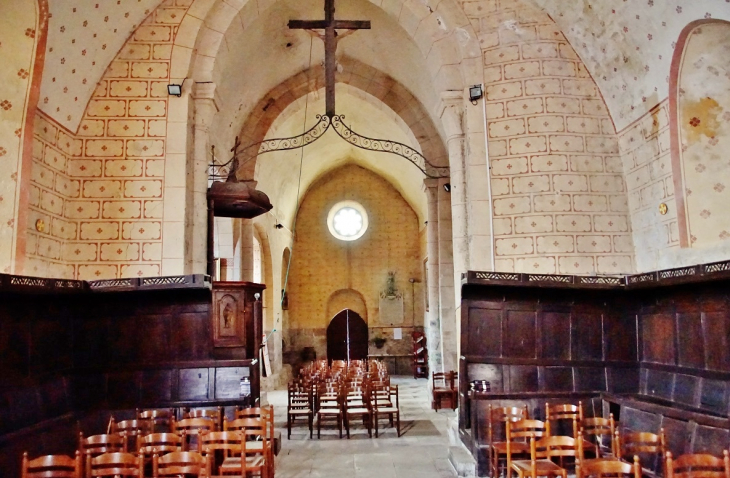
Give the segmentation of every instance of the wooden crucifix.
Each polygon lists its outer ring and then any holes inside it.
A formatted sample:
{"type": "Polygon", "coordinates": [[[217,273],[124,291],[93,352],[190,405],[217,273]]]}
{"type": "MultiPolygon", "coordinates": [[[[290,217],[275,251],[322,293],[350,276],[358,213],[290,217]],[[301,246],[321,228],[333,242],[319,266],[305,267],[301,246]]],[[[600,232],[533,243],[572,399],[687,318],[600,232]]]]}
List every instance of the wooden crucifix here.
{"type": "Polygon", "coordinates": [[[337,29],[345,30],[349,30],[342,38],[346,35],[360,29],[371,29],[370,21],[346,20],[335,20],[334,15],[335,11],[334,0],[325,0],[325,19],[309,21],[307,20],[290,20],[287,26],[291,29],[320,30],[324,30],[324,35],[316,35],[325,42],[325,76],[326,98],[326,114],[331,119],[335,114],[335,85],[336,63],[335,53],[337,46],[338,36],[337,29]]]}

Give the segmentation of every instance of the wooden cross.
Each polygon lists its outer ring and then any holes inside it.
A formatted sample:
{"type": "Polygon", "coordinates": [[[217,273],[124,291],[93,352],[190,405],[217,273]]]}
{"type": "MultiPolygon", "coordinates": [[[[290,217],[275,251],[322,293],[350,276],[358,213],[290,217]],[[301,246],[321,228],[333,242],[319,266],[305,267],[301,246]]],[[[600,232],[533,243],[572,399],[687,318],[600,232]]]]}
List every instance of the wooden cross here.
{"type": "Polygon", "coordinates": [[[326,98],[326,114],[331,119],[335,114],[335,83],[336,63],[335,54],[337,46],[338,36],[337,29],[350,30],[341,37],[341,38],[352,33],[358,29],[371,29],[370,21],[346,20],[335,20],[334,15],[335,11],[334,0],[325,0],[325,19],[309,21],[307,20],[290,20],[287,26],[291,29],[320,30],[324,29],[324,35],[317,34],[318,37],[324,41],[325,47],[325,76],[326,98]]]}

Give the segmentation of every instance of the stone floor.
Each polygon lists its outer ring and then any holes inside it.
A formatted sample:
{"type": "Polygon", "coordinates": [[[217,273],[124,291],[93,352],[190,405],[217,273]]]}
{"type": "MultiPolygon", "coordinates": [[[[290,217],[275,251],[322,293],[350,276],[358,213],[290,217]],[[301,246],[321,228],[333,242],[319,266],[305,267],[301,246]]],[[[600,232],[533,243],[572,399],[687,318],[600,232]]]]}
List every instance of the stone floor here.
{"type": "Polygon", "coordinates": [[[286,391],[267,392],[267,401],[275,407],[276,426],[282,433],[282,449],[276,461],[276,478],[336,478],[345,477],[368,478],[392,478],[410,476],[421,478],[450,478],[458,476],[447,458],[449,442],[446,430],[448,418],[454,418],[454,412],[450,410],[433,411],[430,407],[426,380],[400,377],[394,377],[391,383],[399,385],[402,436],[398,438],[394,428],[383,429],[387,424],[387,420],[381,420],[381,430],[379,438],[370,438],[361,422],[352,425],[350,441],[345,437],[340,440],[335,426],[331,424],[322,430],[322,438],[317,440],[315,423],[314,438],[310,440],[307,425],[301,420],[293,430],[291,440],[286,438],[286,391]]]}

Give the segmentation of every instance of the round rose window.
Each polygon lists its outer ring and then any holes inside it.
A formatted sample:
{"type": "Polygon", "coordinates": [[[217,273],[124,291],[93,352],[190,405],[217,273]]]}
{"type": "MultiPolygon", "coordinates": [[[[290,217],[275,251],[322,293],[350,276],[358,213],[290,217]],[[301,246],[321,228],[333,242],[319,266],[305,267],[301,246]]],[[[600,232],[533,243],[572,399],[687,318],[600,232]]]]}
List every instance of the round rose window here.
{"type": "Polygon", "coordinates": [[[354,201],[343,201],[336,204],[330,209],[327,220],[328,227],[331,234],[338,239],[346,241],[352,241],[362,237],[368,226],[368,218],[365,209],[358,203],[354,201]]]}

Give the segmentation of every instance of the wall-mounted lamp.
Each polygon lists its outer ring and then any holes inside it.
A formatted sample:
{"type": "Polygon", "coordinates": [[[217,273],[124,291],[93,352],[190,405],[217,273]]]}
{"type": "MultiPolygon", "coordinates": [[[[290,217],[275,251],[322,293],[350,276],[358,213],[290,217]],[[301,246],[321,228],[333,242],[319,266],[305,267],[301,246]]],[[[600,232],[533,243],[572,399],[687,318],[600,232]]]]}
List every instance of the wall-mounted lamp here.
{"type": "Polygon", "coordinates": [[[470,87],[469,90],[469,98],[471,103],[475,105],[476,105],[477,100],[481,99],[483,97],[483,93],[482,86],[480,83],[479,85],[475,85],[470,87]]]}
{"type": "Polygon", "coordinates": [[[447,192],[451,192],[451,187],[450,183],[445,183],[443,186],[445,191],[447,192]]]}
{"type": "Polygon", "coordinates": [[[181,97],[182,93],[182,88],[184,84],[185,79],[184,78],[181,84],[169,84],[167,85],[168,93],[170,96],[174,96],[181,97]]]}
{"type": "Polygon", "coordinates": [[[281,229],[285,227],[282,224],[278,223],[276,223],[274,227],[277,229],[281,229]]]}

